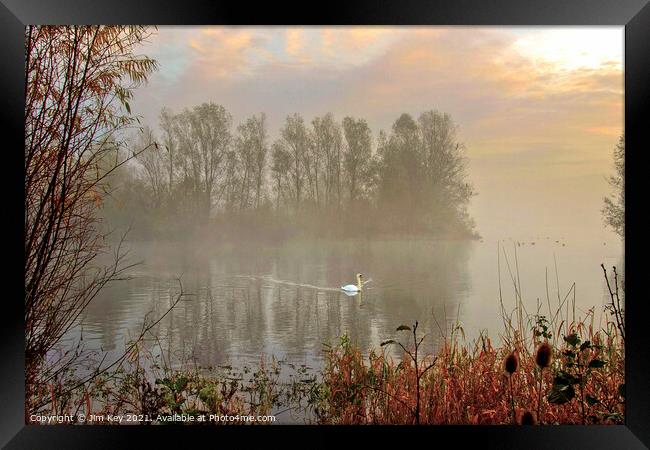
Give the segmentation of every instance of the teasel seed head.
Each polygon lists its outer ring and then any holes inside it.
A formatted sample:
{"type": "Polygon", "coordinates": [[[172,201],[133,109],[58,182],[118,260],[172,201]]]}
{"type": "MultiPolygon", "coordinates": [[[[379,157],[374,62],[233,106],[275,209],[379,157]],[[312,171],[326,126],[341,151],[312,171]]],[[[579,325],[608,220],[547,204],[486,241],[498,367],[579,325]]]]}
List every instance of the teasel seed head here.
{"type": "Polygon", "coordinates": [[[547,367],[550,365],[552,358],[552,348],[548,342],[543,342],[538,348],[536,354],[536,364],[542,369],[547,367]]]}
{"type": "Polygon", "coordinates": [[[520,418],[519,423],[521,425],[536,425],[537,421],[534,413],[528,410],[526,410],[521,414],[520,418]]]}
{"type": "Polygon", "coordinates": [[[504,365],[505,371],[511,375],[515,372],[517,371],[519,363],[518,358],[515,351],[513,351],[505,358],[504,363],[504,365]]]}

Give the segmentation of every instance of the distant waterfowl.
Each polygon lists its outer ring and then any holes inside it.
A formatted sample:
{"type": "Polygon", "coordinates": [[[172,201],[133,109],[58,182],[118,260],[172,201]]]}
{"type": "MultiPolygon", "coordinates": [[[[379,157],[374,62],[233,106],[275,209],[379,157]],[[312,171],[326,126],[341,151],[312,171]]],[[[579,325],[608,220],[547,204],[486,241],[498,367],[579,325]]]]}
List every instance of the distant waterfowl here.
{"type": "Polygon", "coordinates": [[[358,292],[362,291],[363,285],[364,284],[362,280],[364,276],[360,273],[356,274],[357,283],[356,285],[352,284],[349,284],[341,287],[341,291],[342,290],[346,292],[358,292]]]}

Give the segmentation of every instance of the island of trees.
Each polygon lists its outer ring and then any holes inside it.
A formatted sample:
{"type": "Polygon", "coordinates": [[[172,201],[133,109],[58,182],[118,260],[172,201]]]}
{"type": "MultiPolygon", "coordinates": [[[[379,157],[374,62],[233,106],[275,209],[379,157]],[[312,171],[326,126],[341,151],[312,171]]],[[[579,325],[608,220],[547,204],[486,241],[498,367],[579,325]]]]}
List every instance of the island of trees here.
{"type": "Polygon", "coordinates": [[[231,115],[223,106],[213,103],[204,103],[177,113],[165,108],[160,112],[158,132],[144,126],[122,146],[113,140],[118,159],[130,160],[107,180],[111,195],[102,207],[104,215],[112,225],[132,226],[136,237],[155,238],[185,235],[213,230],[220,236],[237,237],[265,236],[274,239],[301,234],[333,236],[420,234],[460,238],[475,237],[474,225],[466,210],[474,191],[467,179],[467,162],[464,145],[457,140],[457,126],[449,115],[433,110],[424,112],[416,119],[408,114],[399,115],[388,134],[382,130],[375,139],[366,119],[347,116],[339,122],[331,112],[307,121],[298,113],[287,116],[275,140],[271,140],[264,112],[247,118],[235,127],[231,115]],[[124,148],[146,149],[133,158],[124,148]]]}

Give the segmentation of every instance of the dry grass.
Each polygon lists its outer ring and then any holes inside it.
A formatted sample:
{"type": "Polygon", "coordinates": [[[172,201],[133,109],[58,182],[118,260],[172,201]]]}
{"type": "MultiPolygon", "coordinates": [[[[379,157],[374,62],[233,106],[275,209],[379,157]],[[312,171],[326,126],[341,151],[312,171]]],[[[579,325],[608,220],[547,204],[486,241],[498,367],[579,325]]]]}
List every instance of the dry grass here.
{"type": "MultiPolygon", "coordinates": [[[[504,325],[498,346],[493,345],[491,339],[482,334],[475,342],[467,343],[458,323],[435,357],[429,355],[416,362],[413,357],[424,337],[409,336],[409,345],[393,340],[385,342],[400,345],[404,353],[399,363],[383,352],[371,351],[367,358],[345,335],[338,346],[328,349],[321,387],[320,402],[314,410],[319,423],[350,424],[592,424],[624,423],[624,352],[623,312],[615,269],[610,304],[600,326],[596,326],[593,308],[582,318],[576,318],[574,285],[565,296],[557,295],[558,303],[553,309],[547,296],[548,316],[527,313],[520,295],[521,289],[517,269],[510,272],[515,294],[515,308],[508,314],[501,296],[500,301],[504,325]]],[[[396,332],[406,331],[401,325],[396,332]]]]}
{"type": "MultiPolygon", "coordinates": [[[[420,381],[421,403],[419,424],[507,424],[513,422],[508,373],[504,369],[504,360],[513,349],[519,356],[519,366],[512,376],[512,389],[517,419],[528,409],[537,416],[540,395],[539,380],[540,368],[536,365],[534,355],[526,346],[494,348],[489,338],[483,338],[473,346],[463,346],[449,341],[438,354],[434,366],[420,381]]],[[[342,424],[413,424],[418,420],[415,416],[417,398],[416,369],[406,356],[398,364],[384,353],[378,354],[372,352],[366,359],[357,348],[344,338],[340,345],[328,352],[322,383],[322,403],[317,411],[319,422],[342,424]]],[[[602,332],[591,332],[587,335],[591,343],[603,343],[603,349],[593,349],[583,355],[587,362],[597,358],[606,361],[605,366],[591,372],[584,385],[585,392],[601,403],[586,405],[586,416],[589,423],[621,423],[625,406],[619,392],[619,385],[624,383],[624,352],[617,339],[602,332]]],[[[555,375],[566,366],[567,358],[561,355],[568,346],[553,349],[554,359],[550,367],[542,371],[540,416],[535,418],[539,424],[563,424],[582,423],[581,401],[577,397],[561,405],[549,403],[547,396],[551,391],[555,375]]],[[[430,359],[421,362],[420,370],[430,363],[430,359]]]]}

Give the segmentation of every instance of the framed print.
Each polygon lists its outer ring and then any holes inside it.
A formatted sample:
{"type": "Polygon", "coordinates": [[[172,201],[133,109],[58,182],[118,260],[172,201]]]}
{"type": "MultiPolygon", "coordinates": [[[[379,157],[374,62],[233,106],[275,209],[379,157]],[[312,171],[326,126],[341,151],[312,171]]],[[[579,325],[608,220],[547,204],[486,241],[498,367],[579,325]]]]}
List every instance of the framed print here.
{"type": "Polygon", "coordinates": [[[188,433],[239,439],[295,432],[336,444],[352,434],[400,443],[413,437],[501,448],[648,448],[648,345],[640,273],[641,156],[647,145],[643,118],[650,100],[650,8],[645,1],[497,2],[333,3],[318,12],[295,6],[191,2],[113,2],[100,5],[2,0],[4,111],[8,229],[7,284],[17,291],[5,301],[2,444],[10,448],[126,447],[138,436],[153,442],[186,444],[188,433]]]}

